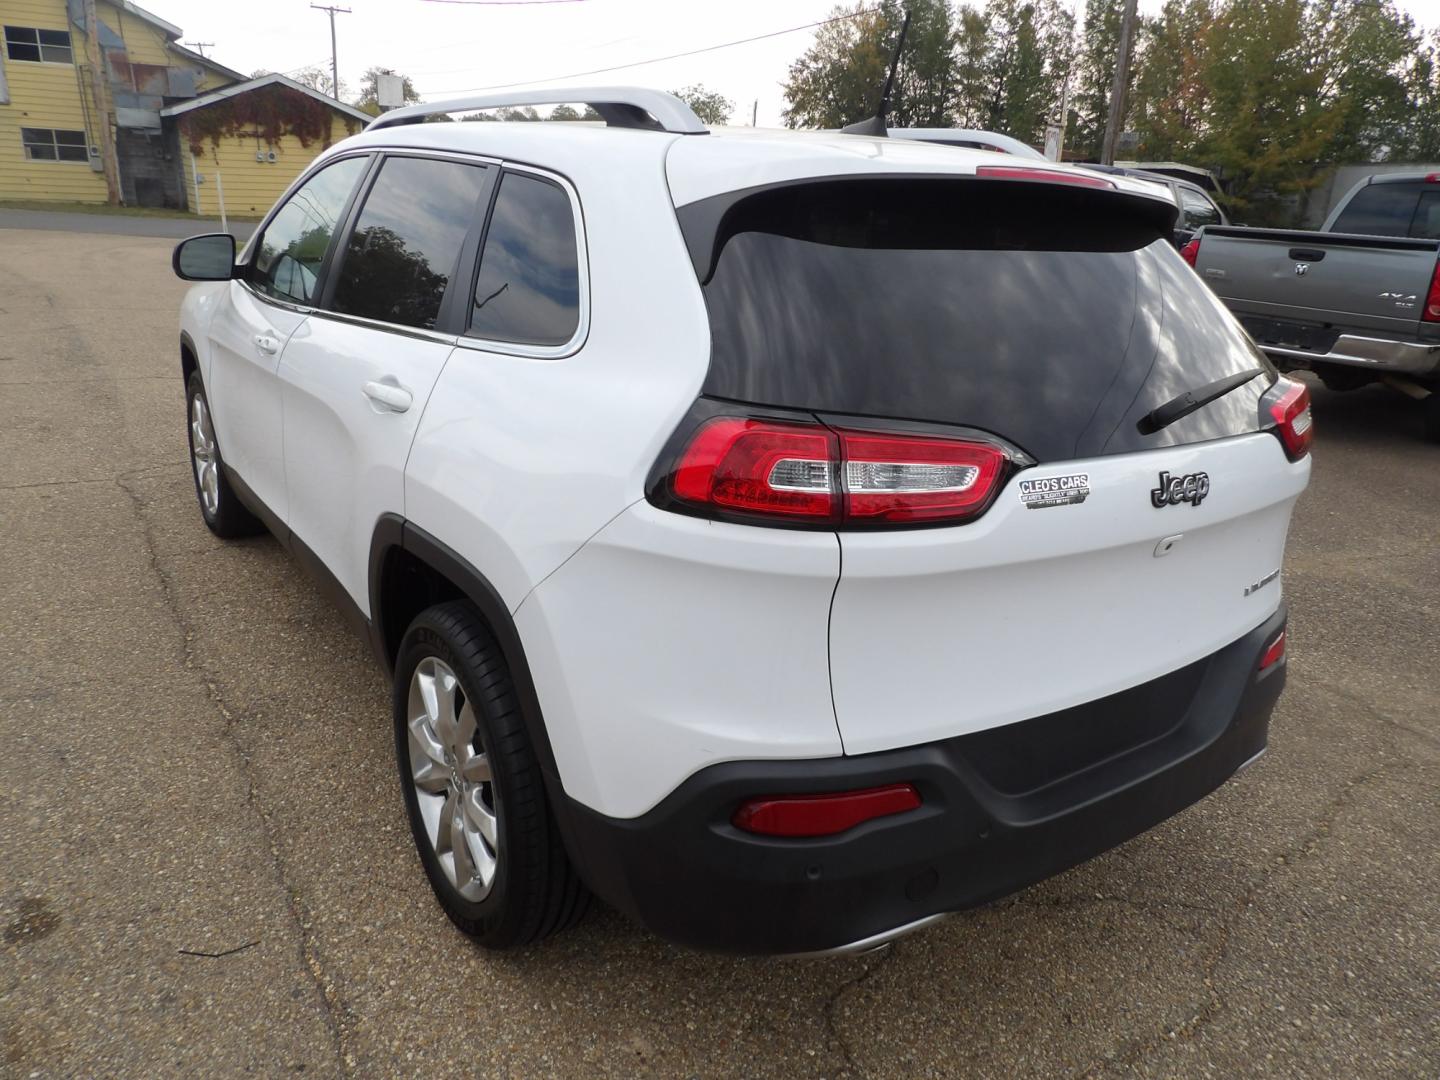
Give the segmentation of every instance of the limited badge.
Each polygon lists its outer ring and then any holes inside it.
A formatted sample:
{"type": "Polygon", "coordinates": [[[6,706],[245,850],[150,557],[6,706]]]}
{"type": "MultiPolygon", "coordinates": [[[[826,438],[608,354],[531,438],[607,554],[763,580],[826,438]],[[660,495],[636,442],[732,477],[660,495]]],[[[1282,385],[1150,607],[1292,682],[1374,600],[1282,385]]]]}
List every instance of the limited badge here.
{"type": "Polygon", "coordinates": [[[1019,482],[1020,499],[1027,508],[1036,509],[1084,502],[1090,493],[1088,472],[1059,476],[1024,479],[1019,482]]]}

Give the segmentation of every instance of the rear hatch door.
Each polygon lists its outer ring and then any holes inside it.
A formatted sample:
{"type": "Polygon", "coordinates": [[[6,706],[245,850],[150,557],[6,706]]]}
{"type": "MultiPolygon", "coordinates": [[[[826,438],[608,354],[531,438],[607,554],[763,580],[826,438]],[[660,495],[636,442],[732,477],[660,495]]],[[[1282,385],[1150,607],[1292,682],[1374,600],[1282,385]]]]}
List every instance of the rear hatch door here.
{"type": "Polygon", "coordinates": [[[960,526],[839,532],[842,560],[830,623],[831,674],[837,720],[847,753],[863,753],[963,734],[1074,706],[1178,669],[1255,629],[1280,603],[1278,575],[1291,508],[1308,475],[1308,459],[1293,465],[1262,419],[1261,398],[1276,375],[1226,310],[1168,244],[1169,220],[1114,194],[1009,181],[892,179],[791,185],[718,213],[680,215],[705,288],[712,333],[709,396],[813,412],[827,423],[988,434],[1024,452],[1023,462],[982,517],[960,526]],[[1251,381],[1163,429],[1145,434],[1139,420],[1160,404],[1216,379],[1259,368],[1251,381]],[[695,240],[705,221],[719,222],[712,246],[695,240]]]}

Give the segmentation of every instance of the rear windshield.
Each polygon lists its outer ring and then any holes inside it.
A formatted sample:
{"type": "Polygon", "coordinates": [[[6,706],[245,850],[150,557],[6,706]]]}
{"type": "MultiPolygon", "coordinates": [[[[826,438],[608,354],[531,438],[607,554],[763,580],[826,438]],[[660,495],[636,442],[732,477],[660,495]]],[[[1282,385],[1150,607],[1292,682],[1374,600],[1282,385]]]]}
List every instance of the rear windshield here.
{"type": "Polygon", "coordinates": [[[712,335],[712,355],[705,393],[749,403],[980,428],[1009,439],[1041,461],[1124,452],[1253,431],[1259,427],[1258,397],[1271,380],[1267,376],[1155,434],[1142,437],[1135,425],[1142,415],[1176,395],[1247,368],[1268,366],[1228,314],[1168,243],[1174,206],[1147,209],[1112,193],[1002,181],[946,180],[836,181],[784,186],[680,209],[681,223],[704,288],[712,335]]]}
{"type": "Polygon", "coordinates": [[[1433,201],[1427,203],[1427,213],[1417,214],[1424,186],[1418,182],[1380,182],[1361,188],[1345,206],[1330,231],[1341,233],[1398,237],[1430,237],[1434,236],[1431,209],[1434,205],[1433,201]]]}

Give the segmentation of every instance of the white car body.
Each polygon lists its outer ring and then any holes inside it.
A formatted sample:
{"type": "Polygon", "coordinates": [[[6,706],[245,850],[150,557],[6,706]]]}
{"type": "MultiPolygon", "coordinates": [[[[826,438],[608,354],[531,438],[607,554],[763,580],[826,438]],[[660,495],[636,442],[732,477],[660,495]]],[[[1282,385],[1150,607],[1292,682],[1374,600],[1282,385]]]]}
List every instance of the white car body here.
{"type": "MultiPolygon", "coordinates": [[[[768,528],[671,512],[647,498],[647,479],[707,383],[713,330],[677,211],[740,191],[826,178],[971,177],[999,155],[911,141],[739,129],[707,135],[537,123],[414,124],[373,128],[328,150],[306,176],[346,156],[394,153],[464,158],[550,177],[570,196],[579,251],[580,323],[563,346],[519,346],[274,303],[242,279],[195,286],[181,308],[181,331],[202,376],[227,467],[340,586],[358,618],[374,628],[376,529],[392,520],[439,540],[492,587],[523,649],[564,797],[606,821],[640,820],[704,771],[725,763],[855,758],[984,732],[1126,691],[1199,662],[1278,617],[1281,585],[1245,591],[1280,568],[1291,509],[1308,481],[1309,457],[1292,461],[1270,430],[1032,464],[1011,474],[983,517],[954,527],[865,530],[768,528]],[[1021,500],[1023,480],[1085,474],[1089,495],[1080,504],[1037,510],[1021,500]],[[1157,510],[1145,496],[1161,473],[1184,476],[1205,470],[1215,487],[1204,501],[1157,510]]],[[[1147,248],[1138,258],[1152,280],[1189,273],[1172,251],[1147,248]]],[[[1202,304],[1184,315],[1230,331],[1230,315],[1201,288],[1202,304]]],[[[1142,192],[1146,184],[1115,177],[1117,191],[1142,192]]],[[[251,262],[264,225],[238,262],[251,262]]],[[[1025,161],[1063,176],[1077,169],[1025,161]]]]}

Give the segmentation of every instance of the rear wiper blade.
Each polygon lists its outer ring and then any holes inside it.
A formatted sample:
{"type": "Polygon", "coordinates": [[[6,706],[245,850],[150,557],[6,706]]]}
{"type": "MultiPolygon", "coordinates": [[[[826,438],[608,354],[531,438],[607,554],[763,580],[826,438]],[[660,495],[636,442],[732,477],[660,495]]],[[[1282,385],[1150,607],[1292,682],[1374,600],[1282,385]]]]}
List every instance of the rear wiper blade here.
{"type": "Polygon", "coordinates": [[[1266,368],[1255,367],[1233,375],[1227,376],[1181,394],[1157,407],[1140,419],[1137,424],[1139,432],[1145,435],[1152,434],[1162,429],[1247,383],[1257,376],[1265,373],[1266,368]]]}

